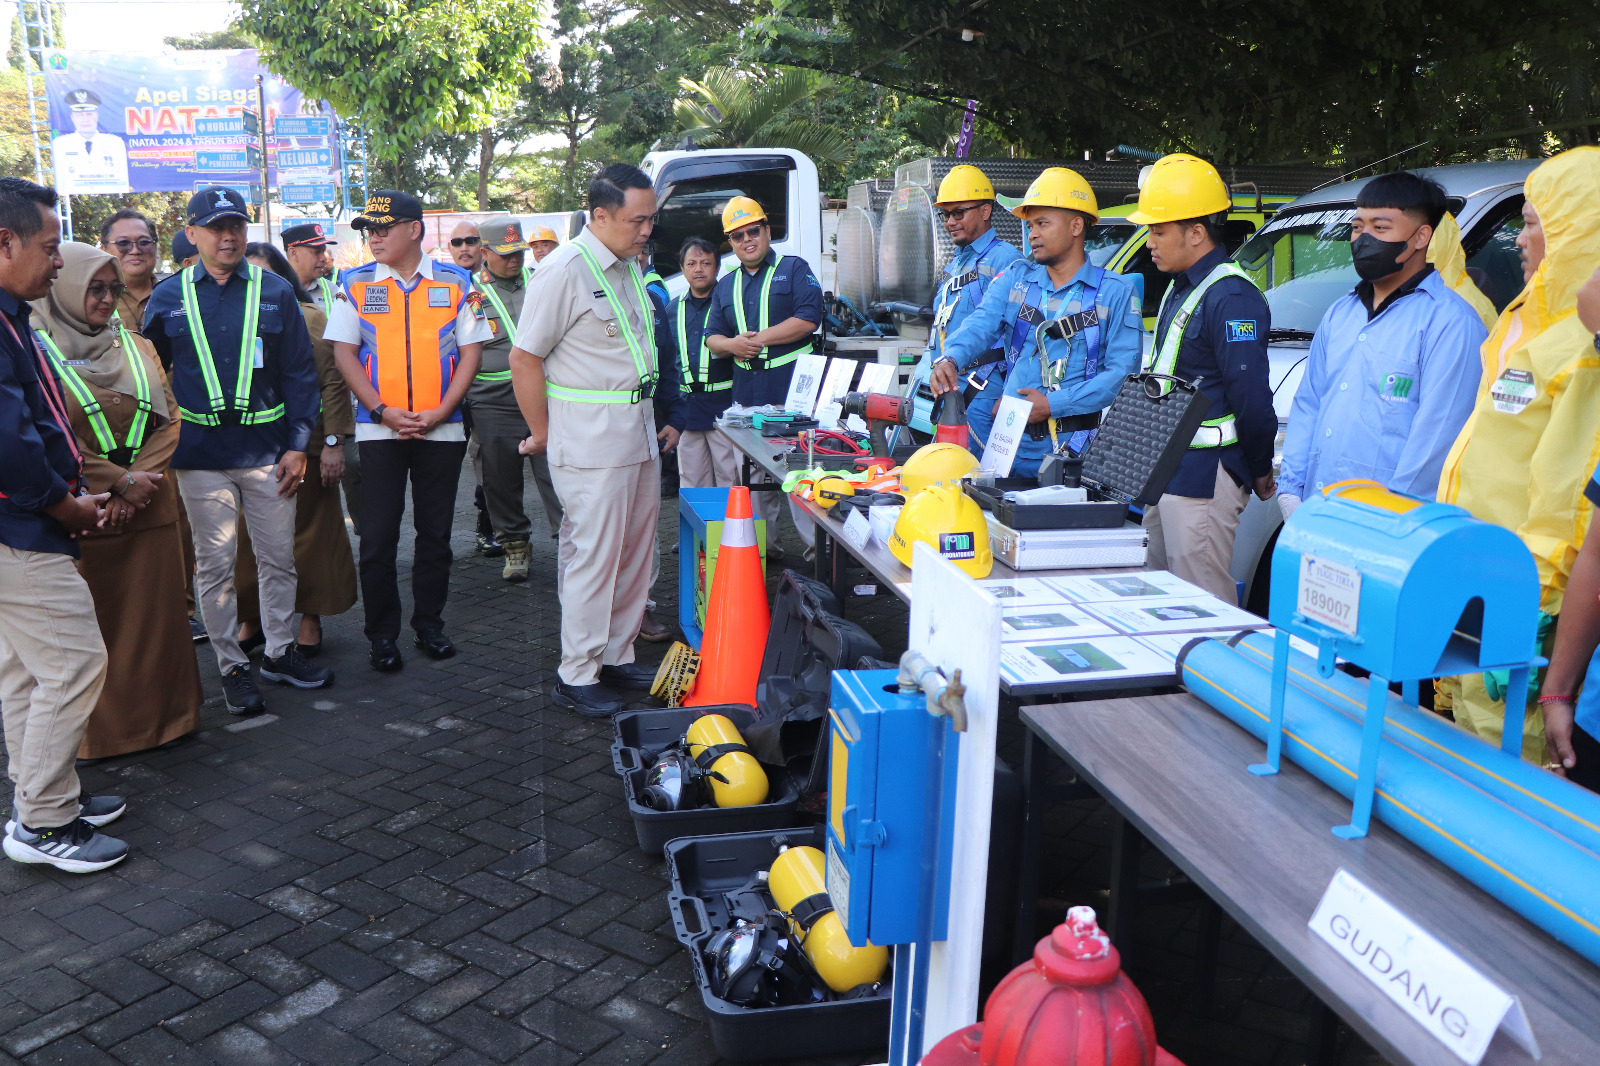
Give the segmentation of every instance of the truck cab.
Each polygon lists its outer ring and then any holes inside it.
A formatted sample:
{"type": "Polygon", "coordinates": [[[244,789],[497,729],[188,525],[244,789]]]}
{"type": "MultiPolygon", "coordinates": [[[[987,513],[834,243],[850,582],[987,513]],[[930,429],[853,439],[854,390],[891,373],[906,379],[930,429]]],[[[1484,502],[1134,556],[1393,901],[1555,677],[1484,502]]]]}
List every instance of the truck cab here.
{"type": "Polygon", "coordinates": [[[674,297],[686,291],[677,256],[682,243],[691,236],[705,237],[722,251],[721,274],[737,268],[738,263],[725,238],[721,224],[721,209],[734,195],[753,197],[766,210],[772,232],[772,248],[779,256],[790,255],[804,259],[818,278],[822,278],[822,198],[816,164],[804,153],[782,147],[653,151],[639,165],[653,180],[660,204],[651,243],[655,268],[674,297]]]}

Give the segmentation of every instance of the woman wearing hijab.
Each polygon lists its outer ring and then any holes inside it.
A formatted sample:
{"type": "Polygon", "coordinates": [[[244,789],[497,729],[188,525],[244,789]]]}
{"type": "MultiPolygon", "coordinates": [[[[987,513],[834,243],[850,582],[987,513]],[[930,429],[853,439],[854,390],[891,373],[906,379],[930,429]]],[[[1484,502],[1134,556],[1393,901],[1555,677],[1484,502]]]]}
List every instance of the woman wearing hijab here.
{"type": "MultiPolygon", "coordinates": [[[[298,493],[294,553],[298,582],[295,610],[302,615],[297,643],[308,657],[320,652],[322,637],[321,617],[344,613],[357,602],[357,575],[339,494],[339,484],[345,470],[343,440],[356,432],[349,391],[335,363],[332,344],[322,339],[327,318],[305,290],[284,255],[270,244],[250,243],[246,250],[247,261],[284,277],[293,286],[312,341],[322,395],[322,415],[312,432],[307,453],[308,473],[298,493]]],[[[235,580],[241,624],[240,643],[248,650],[260,643],[259,605],[253,549],[241,519],[235,580]]]]}
{"type": "Polygon", "coordinates": [[[178,740],[198,728],[202,689],[186,614],[176,483],[164,475],[179,438],[177,407],[150,343],[126,330],[113,316],[124,286],[118,259],[89,245],[67,242],[59,248],[64,265],[47,299],[35,307],[35,323],[41,342],[63,386],[90,493],[110,492],[105,527],[82,535],[80,569],[90,589],[109,658],[107,682],[80,746],[80,758],[99,759],[153,748],[178,740]]]}

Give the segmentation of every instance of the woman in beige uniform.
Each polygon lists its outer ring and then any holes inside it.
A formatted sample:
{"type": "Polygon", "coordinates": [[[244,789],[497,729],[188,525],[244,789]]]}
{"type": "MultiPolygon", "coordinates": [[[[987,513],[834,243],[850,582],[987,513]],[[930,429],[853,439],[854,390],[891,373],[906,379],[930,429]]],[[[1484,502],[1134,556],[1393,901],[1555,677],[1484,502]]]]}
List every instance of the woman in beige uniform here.
{"type": "MultiPolygon", "coordinates": [[[[302,615],[297,643],[308,658],[320,652],[322,637],[321,618],[349,611],[357,599],[357,575],[338,488],[345,469],[343,441],[356,432],[349,390],[336,365],[331,342],[322,339],[327,317],[319,310],[283,254],[270,244],[252,243],[245,250],[248,261],[285,278],[294,288],[312,341],[322,395],[322,415],[312,432],[307,453],[308,472],[297,494],[294,556],[298,582],[295,609],[302,615]]],[[[235,580],[241,624],[240,643],[248,651],[262,643],[254,553],[241,517],[235,580]]]]}
{"type": "Polygon", "coordinates": [[[34,325],[63,385],[90,493],[111,491],[105,527],[82,535],[80,569],[91,591],[109,658],[107,681],[82,741],[79,757],[97,759],[149,749],[178,740],[197,728],[202,690],[186,613],[176,482],[163,476],[180,434],[176,405],[150,344],[112,321],[123,286],[120,264],[112,255],[85,244],[62,243],[63,267],[47,299],[36,306],[34,325]]]}

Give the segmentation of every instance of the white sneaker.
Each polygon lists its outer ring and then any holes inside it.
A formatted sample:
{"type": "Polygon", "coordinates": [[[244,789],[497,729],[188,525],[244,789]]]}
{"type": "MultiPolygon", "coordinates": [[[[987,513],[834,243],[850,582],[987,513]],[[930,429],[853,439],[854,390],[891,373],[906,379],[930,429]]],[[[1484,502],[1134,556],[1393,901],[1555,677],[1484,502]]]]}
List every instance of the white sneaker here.
{"type": "Polygon", "coordinates": [[[128,846],[124,841],[99,833],[92,825],[80,818],[67,825],[33,832],[14,822],[3,839],[3,849],[6,855],[15,861],[30,864],[48,864],[69,873],[89,873],[105,869],[127,858],[128,846]]]}
{"type": "MultiPolygon", "coordinates": [[[[97,796],[86,793],[80,793],[78,805],[80,819],[97,828],[114,822],[124,814],[127,808],[125,798],[118,796],[97,796]]],[[[9,835],[17,824],[15,820],[8,820],[5,824],[5,834],[9,835]]]]}

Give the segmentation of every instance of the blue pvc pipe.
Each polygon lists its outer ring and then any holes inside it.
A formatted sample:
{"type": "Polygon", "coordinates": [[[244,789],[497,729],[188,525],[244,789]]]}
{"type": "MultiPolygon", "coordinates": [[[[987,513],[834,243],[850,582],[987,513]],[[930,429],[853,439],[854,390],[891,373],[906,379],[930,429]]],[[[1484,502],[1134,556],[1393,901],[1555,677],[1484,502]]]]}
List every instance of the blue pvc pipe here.
{"type": "MultiPolygon", "coordinates": [[[[1564,800],[1582,789],[1551,776],[1537,788],[1518,767],[1519,760],[1480,740],[1461,734],[1459,748],[1422,733],[1407,714],[1404,723],[1386,720],[1378,767],[1374,812],[1378,819],[1588,960],[1600,962],[1600,852],[1530,813],[1536,807],[1544,818],[1554,817],[1548,806],[1531,801],[1528,792],[1564,800]],[[1395,739],[1397,733],[1417,745],[1417,750],[1395,739]]],[[[1307,694],[1297,674],[1311,662],[1303,657],[1291,667],[1284,709],[1284,754],[1346,798],[1352,795],[1361,743],[1361,719],[1352,692],[1323,693],[1346,710],[1307,694]]],[[[1257,737],[1265,737],[1271,698],[1271,663],[1260,658],[1260,643],[1240,651],[1214,640],[1191,647],[1182,666],[1184,682],[1191,692],[1257,737]]]]}

